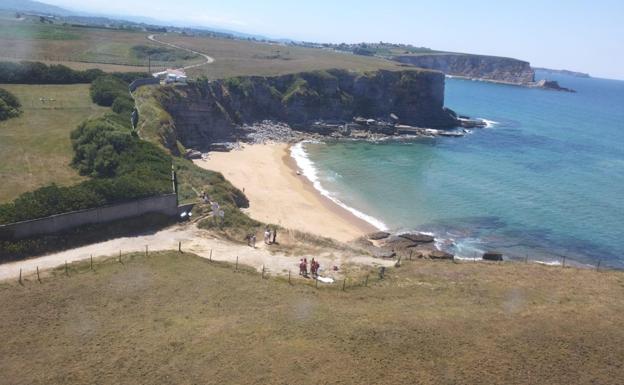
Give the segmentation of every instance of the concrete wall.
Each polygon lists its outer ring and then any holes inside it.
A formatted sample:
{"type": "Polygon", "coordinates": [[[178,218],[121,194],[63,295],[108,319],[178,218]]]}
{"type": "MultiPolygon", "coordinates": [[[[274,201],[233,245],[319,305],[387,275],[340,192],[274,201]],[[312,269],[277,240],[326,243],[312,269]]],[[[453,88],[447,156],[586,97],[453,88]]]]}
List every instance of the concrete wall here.
{"type": "Polygon", "coordinates": [[[155,85],[160,84],[160,80],[157,78],[152,77],[150,78],[145,78],[134,80],[129,86],[129,90],[131,93],[135,91],[138,87],[146,85],[155,85]]]}
{"type": "Polygon", "coordinates": [[[178,216],[178,211],[177,198],[176,194],[165,194],[167,195],[156,196],[143,199],[79,211],[55,215],[49,217],[27,221],[4,225],[0,225],[0,239],[20,239],[38,235],[50,234],[59,232],[84,225],[110,222],[117,220],[134,217],[149,213],[158,213],[171,216],[178,216]]]}

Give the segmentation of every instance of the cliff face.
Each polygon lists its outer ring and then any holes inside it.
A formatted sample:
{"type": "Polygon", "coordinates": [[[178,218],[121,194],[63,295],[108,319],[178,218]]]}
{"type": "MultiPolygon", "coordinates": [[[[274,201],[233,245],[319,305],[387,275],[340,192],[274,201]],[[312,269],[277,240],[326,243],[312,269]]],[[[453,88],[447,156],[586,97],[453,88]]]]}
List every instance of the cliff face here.
{"type": "Polygon", "coordinates": [[[391,113],[397,115],[401,123],[420,127],[446,128],[456,126],[456,120],[444,108],[444,75],[438,72],[413,70],[401,71],[379,71],[365,74],[339,70],[330,70],[272,77],[240,77],[208,82],[198,82],[185,87],[163,87],[157,90],[159,102],[172,117],[175,124],[175,136],[163,136],[167,147],[174,148],[176,139],[188,147],[202,148],[211,143],[231,139],[237,135],[236,128],[245,123],[249,124],[267,119],[285,122],[301,130],[308,130],[311,123],[317,120],[335,120],[350,121],[354,116],[390,120],[391,113]]]}
{"type": "Polygon", "coordinates": [[[490,56],[462,54],[434,54],[430,55],[414,55],[394,56],[392,60],[422,68],[438,70],[444,72],[445,74],[494,81],[526,85],[533,83],[535,75],[534,70],[530,67],[530,63],[516,59],[490,56]]]}

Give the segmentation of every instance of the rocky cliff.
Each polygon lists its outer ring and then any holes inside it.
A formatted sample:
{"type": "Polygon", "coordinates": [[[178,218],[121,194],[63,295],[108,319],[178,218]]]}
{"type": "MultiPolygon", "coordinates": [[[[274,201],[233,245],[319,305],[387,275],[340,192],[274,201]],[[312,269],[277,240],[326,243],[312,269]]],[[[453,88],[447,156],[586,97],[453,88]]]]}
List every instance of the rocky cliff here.
{"type": "Polygon", "coordinates": [[[392,60],[422,68],[438,70],[450,75],[500,82],[527,85],[534,83],[535,73],[528,62],[510,58],[479,55],[461,54],[431,54],[429,55],[405,55],[392,57],[392,60]]]}
{"type": "Polygon", "coordinates": [[[183,87],[161,87],[155,90],[156,98],[172,119],[174,126],[166,135],[160,135],[164,145],[175,150],[177,141],[187,147],[204,148],[211,143],[235,139],[238,126],[265,120],[283,121],[300,130],[313,130],[313,122],[318,120],[333,121],[351,121],[354,115],[389,121],[392,114],[401,123],[413,126],[441,128],[449,128],[458,124],[451,112],[444,109],[444,75],[440,72],[417,70],[395,71],[381,71],[362,73],[340,70],[329,70],[271,77],[239,77],[214,81],[198,81],[183,87]]]}

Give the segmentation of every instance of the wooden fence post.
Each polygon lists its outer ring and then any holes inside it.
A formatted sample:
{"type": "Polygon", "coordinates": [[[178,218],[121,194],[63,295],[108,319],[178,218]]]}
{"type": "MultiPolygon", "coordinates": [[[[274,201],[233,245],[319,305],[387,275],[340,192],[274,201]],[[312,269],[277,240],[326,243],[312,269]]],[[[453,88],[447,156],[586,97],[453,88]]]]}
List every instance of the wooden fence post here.
{"type": "Polygon", "coordinates": [[[410,253],[409,260],[412,261],[413,251],[414,250],[410,250],[410,253]]]}
{"type": "Polygon", "coordinates": [[[38,282],[41,283],[40,275],[39,273],[39,269],[37,265],[36,269],[37,277],[38,282]]]}
{"type": "Polygon", "coordinates": [[[367,287],[369,278],[369,277],[368,273],[365,279],[365,287],[367,287]]]}
{"type": "Polygon", "coordinates": [[[90,270],[93,270],[93,256],[91,253],[90,258],[90,270]]]}
{"type": "Polygon", "coordinates": [[[67,276],[69,276],[68,269],[68,265],[66,260],[65,263],[65,272],[67,276]]]}
{"type": "Polygon", "coordinates": [[[318,276],[315,280],[315,288],[318,289],[318,280],[319,282],[318,278],[318,276]]]}
{"type": "Polygon", "coordinates": [[[237,255],[236,260],[235,270],[237,271],[238,269],[238,262],[239,258],[237,255]]]}
{"type": "Polygon", "coordinates": [[[565,255],[563,256],[562,267],[565,268],[566,257],[565,255]]]}
{"type": "Polygon", "coordinates": [[[182,253],[181,245],[181,241],[179,241],[179,253],[182,253]]]}
{"type": "Polygon", "coordinates": [[[288,283],[291,284],[291,272],[289,269],[288,276],[288,283]]]}
{"type": "Polygon", "coordinates": [[[145,254],[147,258],[148,255],[148,245],[146,245],[145,248],[145,254]]]}
{"type": "Polygon", "coordinates": [[[600,271],[601,260],[599,260],[596,271],[600,271]]]}
{"type": "Polygon", "coordinates": [[[212,257],[213,251],[211,248],[210,251],[209,261],[212,261],[212,257]]]}
{"type": "Polygon", "coordinates": [[[20,268],[19,276],[19,280],[18,281],[20,285],[24,284],[22,282],[22,268],[20,268]]]}
{"type": "Polygon", "coordinates": [[[121,265],[122,263],[122,253],[120,249],[119,254],[118,260],[121,265]]]}
{"type": "Polygon", "coordinates": [[[342,291],[345,291],[346,287],[346,276],[343,280],[342,291]]]}
{"type": "Polygon", "coordinates": [[[265,271],[265,267],[263,264],[262,270],[262,274],[261,276],[263,280],[264,278],[265,271]]]}

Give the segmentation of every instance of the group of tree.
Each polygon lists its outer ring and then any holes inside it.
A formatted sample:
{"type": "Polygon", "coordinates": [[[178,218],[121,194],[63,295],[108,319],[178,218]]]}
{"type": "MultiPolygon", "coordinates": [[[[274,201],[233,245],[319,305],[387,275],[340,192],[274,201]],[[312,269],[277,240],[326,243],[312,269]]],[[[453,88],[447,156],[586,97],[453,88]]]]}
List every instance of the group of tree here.
{"type": "Polygon", "coordinates": [[[17,97],[8,91],[0,87],[0,121],[19,116],[21,113],[21,104],[17,97]]]}
{"type": "MultiPolygon", "coordinates": [[[[31,62],[27,61],[17,62],[9,62],[5,61],[0,63],[0,83],[9,84],[68,84],[91,83],[98,78],[106,74],[102,70],[96,69],[90,69],[82,71],[78,70],[74,70],[64,65],[49,65],[39,62],[31,62]]],[[[139,72],[134,73],[116,73],[111,75],[123,81],[129,82],[138,78],[149,76],[149,74],[139,72]]]]}

